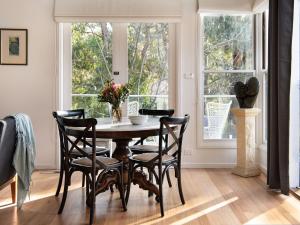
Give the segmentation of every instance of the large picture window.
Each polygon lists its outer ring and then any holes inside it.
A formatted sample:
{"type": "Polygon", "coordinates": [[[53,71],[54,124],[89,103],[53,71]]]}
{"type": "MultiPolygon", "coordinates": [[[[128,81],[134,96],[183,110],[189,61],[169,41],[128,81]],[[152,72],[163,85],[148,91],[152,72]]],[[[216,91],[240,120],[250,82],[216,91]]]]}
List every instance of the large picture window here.
{"type": "Polygon", "coordinates": [[[170,25],[167,23],[123,23],[119,24],[107,23],[73,23],[71,27],[72,56],[71,99],[72,108],[84,108],[88,116],[100,118],[101,117],[110,117],[110,108],[108,103],[98,103],[97,96],[106,80],[117,78],[117,83],[119,77],[114,75],[113,67],[122,69],[118,73],[122,77],[122,81],[130,83],[130,95],[128,99],[128,113],[137,113],[138,108],[165,109],[169,107],[169,29],[170,25]],[[124,52],[119,51],[118,47],[114,49],[113,45],[125,47],[128,57],[114,57],[115,54],[124,54],[124,52]],[[128,67],[117,66],[128,63],[128,67]],[[117,34],[113,39],[114,33],[117,34]]]}
{"type": "Polygon", "coordinates": [[[200,34],[200,44],[201,46],[200,61],[201,66],[200,71],[201,96],[202,132],[202,139],[232,139],[236,138],[235,127],[235,121],[233,115],[229,112],[232,107],[238,107],[238,103],[235,97],[233,89],[235,83],[238,81],[244,82],[252,76],[254,76],[255,69],[254,44],[254,20],[253,15],[231,15],[205,14],[201,15],[200,34]]]}

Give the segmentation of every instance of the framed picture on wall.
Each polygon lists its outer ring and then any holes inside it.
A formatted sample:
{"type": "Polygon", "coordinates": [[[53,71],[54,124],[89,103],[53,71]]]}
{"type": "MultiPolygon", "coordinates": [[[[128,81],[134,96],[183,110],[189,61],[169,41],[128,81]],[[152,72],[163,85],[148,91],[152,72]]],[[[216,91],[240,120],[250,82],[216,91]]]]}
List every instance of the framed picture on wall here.
{"type": "Polygon", "coordinates": [[[4,29],[0,29],[0,64],[3,65],[27,65],[28,63],[28,30],[26,29],[12,29],[2,28],[4,29]]]}

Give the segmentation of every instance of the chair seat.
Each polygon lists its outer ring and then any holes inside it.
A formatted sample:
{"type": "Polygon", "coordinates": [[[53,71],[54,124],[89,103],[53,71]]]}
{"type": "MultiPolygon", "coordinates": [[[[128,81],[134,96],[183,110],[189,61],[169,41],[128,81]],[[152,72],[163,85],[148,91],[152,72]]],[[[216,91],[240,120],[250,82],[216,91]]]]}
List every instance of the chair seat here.
{"type": "MultiPolygon", "coordinates": [[[[110,152],[110,150],[104,147],[96,147],[96,155],[100,155],[109,154],[110,152]]],[[[76,149],[74,149],[72,153],[72,156],[77,157],[82,157],[82,153],[81,153],[76,149]]],[[[82,150],[86,152],[87,154],[91,155],[92,153],[92,148],[90,147],[85,147],[83,148],[82,146],[82,150]]]]}
{"type": "Polygon", "coordinates": [[[158,152],[158,146],[152,145],[134,145],[129,147],[132,152],[132,153],[136,154],[147,153],[154,153],[158,152]]]}
{"type": "MultiPolygon", "coordinates": [[[[92,167],[92,162],[89,158],[86,157],[82,158],[73,160],[72,164],[76,166],[87,167],[92,167]]],[[[120,163],[120,161],[114,158],[112,158],[101,156],[96,156],[97,161],[98,160],[106,166],[109,166],[120,163]]],[[[100,167],[100,165],[96,164],[99,169],[100,167]]]]}
{"type": "MultiPolygon", "coordinates": [[[[158,153],[141,153],[143,154],[138,154],[131,157],[130,159],[136,161],[144,162],[148,162],[150,161],[157,156],[158,156],[158,153]]],[[[170,155],[165,154],[165,155],[162,156],[162,163],[166,163],[176,159],[176,158],[170,155]]],[[[159,160],[154,161],[157,163],[158,161],[159,160]]]]}

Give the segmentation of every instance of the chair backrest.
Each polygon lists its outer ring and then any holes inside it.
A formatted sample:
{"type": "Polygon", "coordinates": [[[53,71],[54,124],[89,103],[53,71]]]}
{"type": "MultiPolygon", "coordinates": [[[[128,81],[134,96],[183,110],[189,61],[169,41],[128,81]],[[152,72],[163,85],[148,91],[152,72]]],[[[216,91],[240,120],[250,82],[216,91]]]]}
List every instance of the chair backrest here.
{"type": "MultiPolygon", "coordinates": [[[[59,125],[57,119],[59,117],[73,118],[77,118],[80,119],[80,118],[84,119],[85,117],[85,113],[84,109],[76,109],[72,110],[68,110],[56,111],[52,113],[53,117],[54,117],[57,123],[59,129],[59,125]]],[[[63,147],[62,145],[63,141],[63,137],[60,129],[57,130],[59,130],[59,134],[60,144],[61,151],[63,151],[63,147]]]]}
{"type": "Polygon", "coordinates": [[[105,165],[96,159],[96,128],[97,120],[93,118],[83,119],[72,119],[58,116],[57,118],[58,126],[61,132],[63,138],[62,145],[63,150],[65,159],[70,161],[73,160],[73,152],[76,151],[80,152],[82,155],[82,157],[86,157],[90,159],[94,168],[96,163],[98,164],[103,168],[105,165]],[[89,154],[82,149],[81,143],[91,146],[92,150],[92,154],[89,154]],[[91,143],[86,141],[87,137],[91,143]]]}
{"type": "Polygon", "coordinates": [[[159,155],[152,160],[154,161],[158,159],[161,164],[162,158],[162,156],[169,153],[169,152],[173,152],[172,153],[171,155],[177,158],[179,162],[178,161],[179,165],[181,162],[181,158],[182,146],[183,136],[188,124],[190,117],[189,115],[185,115],[184,117],[164,117],[160,118],[159,144],[159,155]],[[171,136],[171,140],[168,141],[171,142],[166,144],[168,145],[165,145],[164,136],[166,133],[170,136],[171,136]]]}
{"type": "Polygon", "coordinates": [[[13,178],[16,172],[13,166],[13,159],[15,150],[16,142],[16,128],[15,119],[12,117],[7,117],[2,120],[0,120],[0,186],[2,185],[12,178],[13,178]]]}
{"type": "Polygon", "coordinates": [[[169,117],[173,116],[174,112],[174,109],[161,110],[149,109],[140,109],[139,112],[139,114],[143,115],[158,116],[165,116],[169,117]]]}
{"type": "MultiPolygon", "coordinates": [[[[164,117],[162,116],[168,117],[172,117],[174,113],[174,109],[159,110],[153,109],[140,109],[139,112],[140,115],[145,115],[157,117],[164,117]]],[[[145,139],[140,139],[142,140],[137,141],[134,145],[141,144],[139,143],[143,144],[145,139]]],[[[168,139],[168,135],[166,134],[164,138],[164,141],[167,145],[168,139]]]]}
{"type": "Polygon", "coordinates": [[[56,120],[57,116],[63,117],[67,117],[78,118],[78,119],[80,118],[84,119],[85,117],[85,113],[84,109],[75,109],[73,110],[67,110],[57,111],[52,113],[54,118],[55,118],[56,120]]]}
{"type": "Polygon", "coordinates": [[[208,138],[222,138],[223,132],[223,131],[225,127],[229,112],[232,101],[228,103],[208,102],[206,105],[207,116],[208,120],[208,138]]]}

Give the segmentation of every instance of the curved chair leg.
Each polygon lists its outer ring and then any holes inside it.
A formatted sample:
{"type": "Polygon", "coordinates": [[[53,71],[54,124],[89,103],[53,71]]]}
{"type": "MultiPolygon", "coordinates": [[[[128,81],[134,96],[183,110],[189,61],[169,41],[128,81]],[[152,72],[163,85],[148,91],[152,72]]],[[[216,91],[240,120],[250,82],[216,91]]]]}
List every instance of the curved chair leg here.
{"type": "Polygon", "coordinates": [[[168,184],[170,188],[172,187],[171,178],[170,180],[169,168],[166,172],[168,184]]]}
{"type": "Polygon", "coordinates": [[[85,176],[86,184],[86,199],[88,197],[90,189],[89,180],[87,176],[85,176]]]}
{"type": "Polygon", "coordinates": [[[85,182],[86,178],[84,173],[82,173],[82,187],[85,187],[85,182]]]}
{"type": "Polygon", "coordinates": [[[67,196],[68,190],[68,185],[66,181],[65,180],[64,186],[64,190],[62,199],[61,204],[59,209],[58,214],[61,214],[64,208],[67,196]]]}
{"type": "Polygon", "coordinates": [[[110,185],[110,190],[112,194],[114,191],[113,185],[110,185]]]}
{"type": "MultiPolygon", "coordinates": [[[[57,197],[59,195],[61,188],[63,178],[64,174],[64,167],[63,160],[61,160],[60,165],[61,163],[60,170],[59,180],[57,188],[55,195],[57,197]]],[[[62,156],[61,157],[62,159],[62,156]]]]}
{"type": "Polygon", "coordinates": [[[122,202],[122,204],[124,211],[128,211],[127,210],[124,194],[123,183],[123,170],[121,166],[121,171],[118,175],[118,188],[120,193],[120,197],[122,202]]]}
{"type": "Polygon", "coordinates": [[[127,188],[125,200],[126,206],[128,203],[130,192],[131,183],[133,171],[133,166],[131,162],[129,160],[129,164],[128,177],[127,188]]]}
{"type": "MultiPolygon", "coordinates": [[[[152,184],[153,182],[153,174],[149,169],[148,171],[149,175],[149,179],[152,184]]],[[[149,191],[148,192],[148,197],[149,197],[153,196],[153,192],[149,191]]]]}
{"type": "Polygon", "coordinates": [[[162,179],[162,169],[163,168],[159,167],[159,201],[160,205],[161,217],[164,217],[164,208],[163,201],[163,197],[162,182],[163,184],[162,179]]]}
{"type": "Polygon", "coordinates": [[[182,189],[181,178],[181,172],[180,168],[177,167],[177,172],[178,176],[177,180],[178,186],[180,197],[182,204],[185,204],[185,202],[182,189]]]}
{"type": "Polygon", "coordinates": [[[95,204],[95,189],[96,177],[96,173],[95,169],[94,172],[92,169],[91,176],[91,182],[89,182],[90,191],[91,191],[89,195],[91,198],[90,215],[90,221],[89,223],[90,225],[93,224],[94,220],[95,204]]]}
{"type": "MultiPolygon", "coordinates": [[[[89,223],[90,225],[93,224],[94,220],[94,216],[95,206],[95,199],[96,198],[92,197],[93,198],[91,207],[90,208],[90,222],[89,223]]],[[[94,192],[93,194],[95,194],[94,192]]]]}

